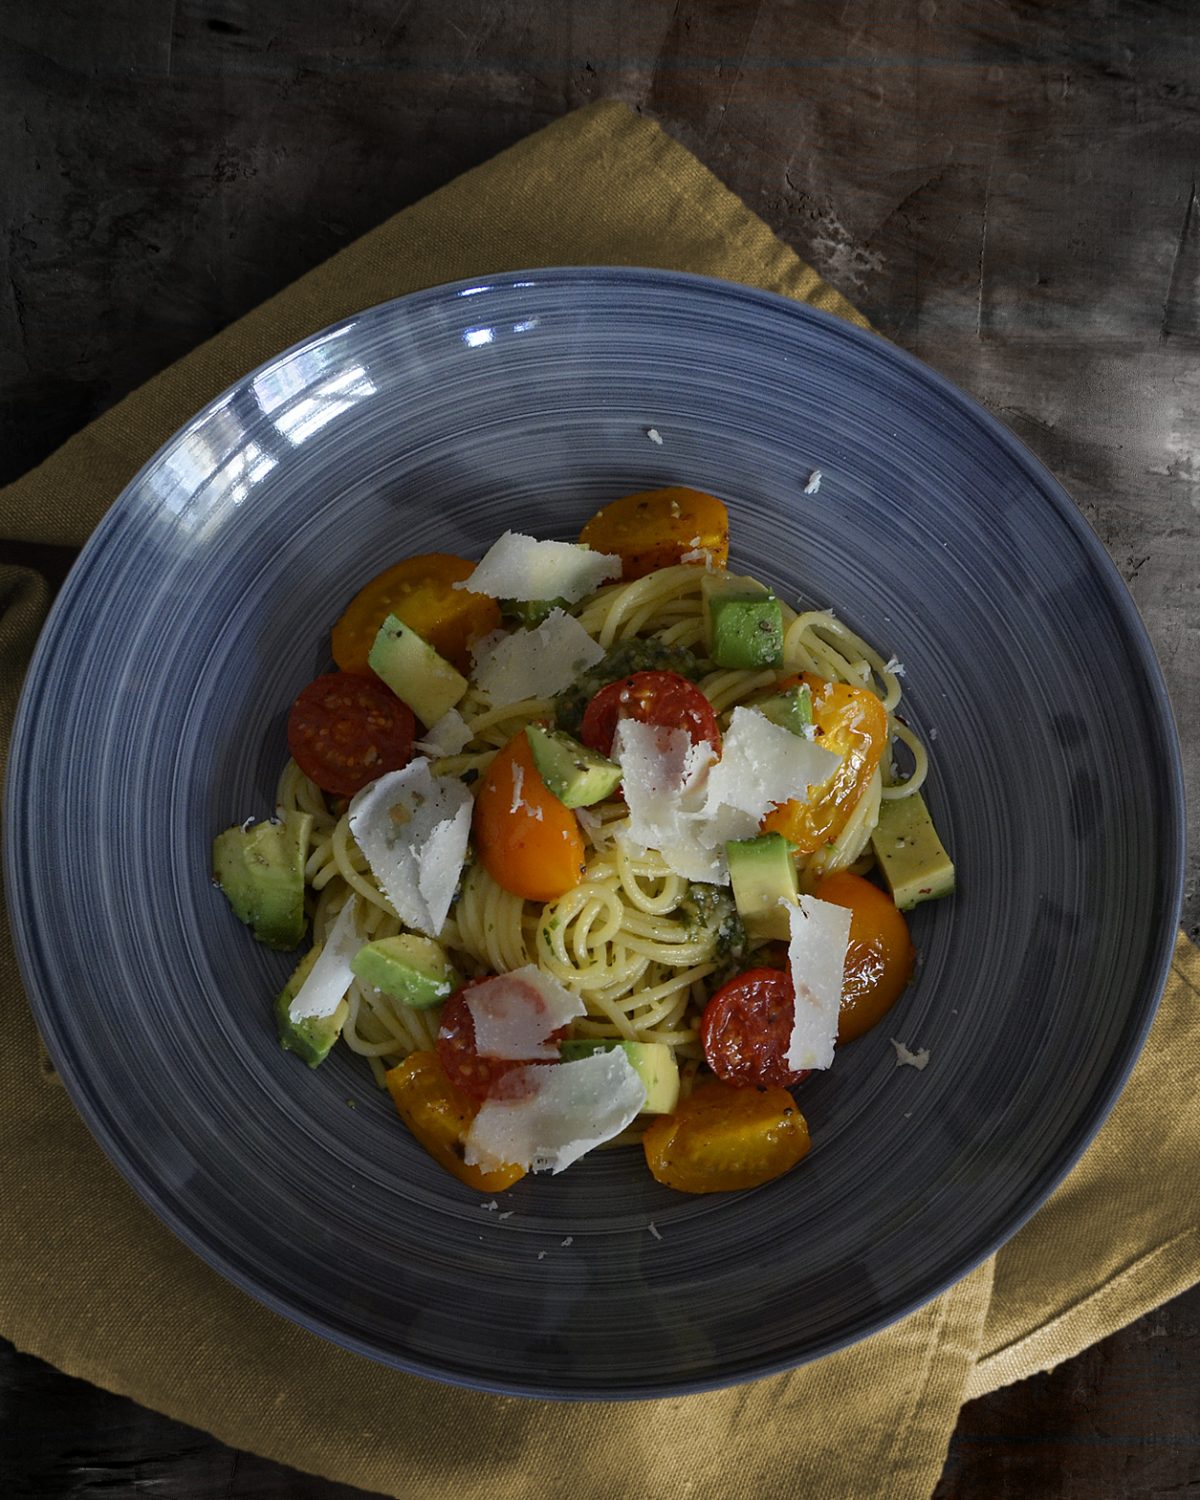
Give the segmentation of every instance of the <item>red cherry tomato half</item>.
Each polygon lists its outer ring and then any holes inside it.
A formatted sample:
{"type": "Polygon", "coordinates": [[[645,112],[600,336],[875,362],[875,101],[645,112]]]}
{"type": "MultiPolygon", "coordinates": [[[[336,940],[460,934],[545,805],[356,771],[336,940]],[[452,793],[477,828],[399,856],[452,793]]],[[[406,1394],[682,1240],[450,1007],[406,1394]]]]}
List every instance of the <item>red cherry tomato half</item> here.
{"type": "Polygon", "coordinates": [[[719,758],[721,751],[721,736],[715,712],[710,702],[695,684],[675,673],[663,671],[642,671],[620,679],[602,688],[589,702],[582,721],[581,738],[584,744],[606,756],[610,756],[618,722],[625,717],[669,729],[685,728],[694,743],[706,740],[719,758]]]}
{"type": "Polygon", "coordinates": [[[699,1029],[707,1063],[717,1077],[738,1087],[788,1088],[806,1079],[809,1071],[794,1071],[788,1066],[787,1055],[794,1018],[794,993],[790,974],[771,968],[757,968],[736,976],[712,995],[703,1013],[699,1029]]]}
{"type": "MultiPolygon", "coordinates": [[[[546,1060],[498,1058],[481,1053],[478,1048],[474,1018],[467,1002],[467,992],[486,981],[481,978],[466,983],[447,1000],[443,1008],[436,1045],[438,1057],[452,1085],[470,1098],[481,1100],[487,1097],[517,1098],[525,1091],[513,1075],[516,1071],[546,1060]]],[[[565,1026],[550,1034],[549,1040],[555,1044],[567,1033],[565,1026]]],[[[540,999],[531,988],[532,1000],[540,1004],[540,999]]]]}
{"type": "Polygon", "coordinates": [[[384,773],[404,767],[412,757],[415,723],[412,711],[380,682],[342,672],[321,676],[308,685],[295,700],[290,711],[287,732],[289,751],[301,770],[324,791],[338,796],[351,796],[384,773]]]}

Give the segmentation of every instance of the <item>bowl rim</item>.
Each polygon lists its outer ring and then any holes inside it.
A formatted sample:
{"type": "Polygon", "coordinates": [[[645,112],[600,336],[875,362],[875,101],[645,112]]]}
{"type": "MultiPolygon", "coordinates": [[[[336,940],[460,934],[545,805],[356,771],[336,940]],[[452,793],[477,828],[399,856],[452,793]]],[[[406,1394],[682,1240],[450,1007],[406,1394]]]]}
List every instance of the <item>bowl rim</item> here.
{"type": "Polygon", "coordinates": [[[1143,1048],[1164,991],[1173,955],[1185,880],[1186,810],[1180,739],[1163,673],[1145,624],[1119,570],[1067,491],[1022,440],[967,392],[925,362],[873,330],[784,294],[711,276],[646,266],[560,265],[477,275],[420,289],[357,310],[301,338],[239,376],[171,434],[124,485],[84,544],[43,624],[24,679],[12,725],[3,803],[15,809],[31,768],[26,764],[45,670],[74,602],[119,530],[145,480],[185,436],[206,422],[253,380],[369,317],[408,316],[464,296],[503,295],[553,284],[584,290],[598,284],[636,283],[749,303],[769,314],[817,324],[829,333],[890,359],[912,378],[961,408],[1037,482],[1037,489],[1075,536],[1096,575],[1105,582],[1132,653],[1140,659],[1148,695],[1159,713],[1154,728],[1164,753],[1159,782],[1167,839],[1159,848],[1159,874],[1170,899],[1161,903],[1146,942],[1147,959],[1141,993],[1127,1013],[1124,1045],[1109,1061],[1107,1085],[1093,1096],[1087,1116],[1064,1137],[1052,1159],[1010,1204],[1002,1227],[983,1235],[952,1273],[934,1275],[884,1314],[867,1315],[794,1357],[763,1360],[713,1375],[563,1389],[458,1371],[412,1355],[382,1350],[321,1319],[297,1311],[262,1287],[183,1221],[144,1164],[109,1141],[101,1113],[89,1096],[86,1076],[75,1074],[57,1030],[55,997],[38,969],[33,932],[38,919],[18,877],[22,860],[17,817],[4,818],[3,865],[17,966],[36,1026],[72,1101],[97,1145],[152,1212],[191,1250],[234,1285],[294,1324],[381,1364],[457,1387],[528,1398],[572,1401],[649,1399],[725,1388],[791,1370],[861,1341],[908,1316],[965,1278],[1022,1229],[1076,1165],[1109,1116],[1143,1048]]]}

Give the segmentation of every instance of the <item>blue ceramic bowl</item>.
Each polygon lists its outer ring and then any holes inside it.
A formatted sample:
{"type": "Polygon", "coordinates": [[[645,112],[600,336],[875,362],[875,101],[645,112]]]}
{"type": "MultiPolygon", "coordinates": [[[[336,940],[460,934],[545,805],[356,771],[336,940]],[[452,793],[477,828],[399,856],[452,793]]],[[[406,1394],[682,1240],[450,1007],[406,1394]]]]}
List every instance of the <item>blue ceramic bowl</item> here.
{"type": "Polygon", "coordinates": [[[1181,774],[1168,703],[1149,642],[1117,573],[1068,497],[1010,433],[936,374],[881,340],[798,304],[729,284],[640,270],[548,270],[435,289],[370,310],[306,341],[233,386],[166,445],[120,496],[72,571],[37,650],[13,745],[6,848],[14,924],[35,1016],[69,1091],[101,1145],[149,1205],[203,1258],[267,1305],[347,1347],[411,1371],[503,1392],[617,1398],[694,1390],[780,1370],[850,1343],[920,1305],[995,1249],[1048,1195],[1104,1119],[1143,1041],[1165,976],[1181,890],[1181,774]],[[840,616],[906,665],[906,711],[934,754],[927,797],[960,872],[958,895],[913,915],[918,974],[890,1017],[802,1091],[816,1146],[800,1169],[754,1192],[691,1198],[657,1186],[634,1150],[599,1153],[557,1178],[525,1178],[497,1212],[426,1159],[358,1061],[341,1049],[316,1073],[277,1048],[269,1005],[291,962],[255,944],[209,881],[210,839],[228,823],[271,812],[289,701],[328,661],[330,626],[357,588],[389,561],[430,549],[478,556],[504,527],[569,539],[599,504],[624,492],[678,481],[728,500],[734,564],[840,616]],[[931,1050],[924,1072],[897,1066],[890,1038],[931,1050]]]}

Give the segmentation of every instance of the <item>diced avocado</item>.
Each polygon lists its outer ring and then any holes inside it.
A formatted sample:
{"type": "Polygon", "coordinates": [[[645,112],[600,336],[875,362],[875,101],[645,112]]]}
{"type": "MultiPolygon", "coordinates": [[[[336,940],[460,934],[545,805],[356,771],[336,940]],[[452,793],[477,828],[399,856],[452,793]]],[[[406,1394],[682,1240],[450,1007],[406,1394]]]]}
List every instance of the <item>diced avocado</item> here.
{"type": "Polygon", "coordinates": [[[213,874],[239,919],[251,927],[256,940],[279,950],[293,949],[303,939],[306,923],[304,908],[304,871],[313,821],[311,814],[292,811],[283,820],[237,825],[218,834],[213,843],[213,874]]]}
{"type": "Polygon", "coordinates": [[[576,1061],[599,1052],[621,1048],[646,1086],[647,1098],[641,1114],[670,1114],[678,1103],[680,1087],[679,1070],[673,1052],[666,1044],[600,1039],[572,1039],[560,1043],[560,1056],[563,1061],[576,1061]]]}
{"type": "Polygon", "coordinates": [[[590,806],[612,795],[621,781],[622,773],[618,765],[565,733],[529,724],[526,734],[536,769],[550,792],[567,808],[590,806]]]}
{"type": "Polygon", "coordinates": [[[708,651],[717,666],[728,668],[752,668],[777,666],[782,663],[783,641],[783,620],[779,600],[755,580],[728,574],[713,573],[702,578],[701,589],[708,651]]]}
{"type": "Polygon", "coordinates": [[[791,934],[787,907],[798,901],[798,879],[793,855],[795,846],[778,833],[769,833],[745,840],[731,841],[725,845],[736,906],[749,934],[754,938],[788,940],[791,934]]]}
{"type": "Polygon", "coordinates": [[[512,619],[529,628],[533,628],[543,623],[548,616],[556,609],[570,611],[571,605],[566,599],[559,597],[554,599],[525,601],[508,599],[500,601],[501,616],[512,619]]]}
{"type": "Polygon", "coordinates": [[[805,683],[752,705],[770,721],[800,737],[808,737],[813,724],[811,692],[805,683]]]}
{"type": "Polygon", "coordinates": [[[276,1000],[274,1008],[280,1043],[284,1049],[296,1053],[312,1068],[317,1067],[325,1058],[340,1034],[349,1012],[348,1000],[343,999],[331,1014],[297,1021],[292,1020],[289,1014],[290,1004],[307,978],[322,950],[318,943],[304,956],[276,1000]]]}
{"type": "Polygon", "coordinates": [[[881,802],[878,822],[871,840],[876,858],[898,909],[907,911],[922,902],[950,894],[955,888],[955,868],[936,831],[924,800],[918,792],[905,797],[881,802]]]}
{"type": "Polygon", "coordinates": [[[368,656],[369,666],[426,726],[431,726],[460,701],[468,687],[468,680],[419,635],[394,615],[389,615],[381,626],[368,656]]]}
{"type": "Polygon", "coordinates": [[[425,1008],[441,1003],[460,985],[461,979],[438,942],[424,937],[406,933],[369,942],[361,948],[350,963],[353,973],[369,984],[415,1008],[425,1008]]]}

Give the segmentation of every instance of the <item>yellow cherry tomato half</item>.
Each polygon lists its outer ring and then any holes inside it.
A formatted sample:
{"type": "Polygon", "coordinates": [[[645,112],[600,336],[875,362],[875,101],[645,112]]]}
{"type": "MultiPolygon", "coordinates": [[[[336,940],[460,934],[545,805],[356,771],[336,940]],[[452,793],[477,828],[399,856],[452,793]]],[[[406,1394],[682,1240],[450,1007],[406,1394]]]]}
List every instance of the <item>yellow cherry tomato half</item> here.
{"type": "Polygon", "coordinates": [[[434,553],[404,559],[370,580],[352,600],[332,630],[332,654],[341,670],[365,676],[373,675],[367,659],[379,629],[389,614],[394,614],[465,675],[471,669],[470,649],[473,643],[499,626],[501,618],[499,604],[491,598],[452,587],[470,576],[476,564],[453,555],[434,553]]]}
{"type": "Polygon", "coordinates": [[[894,1004],[911,977],[915,954],[905,919],[888,895],[869,881],[845,870],[819,880],[813,893],[817,898],[844,907],[852,913],[839,1014],[838,1041],[844,1043],[861,1035],[875,1025],[894,1004]]]}
{"type": "Polygon", "coordinates": [[[887,743],[888,720],[881,700],[868,690],[837,682],[827,682],[811,673],[783,680],[780,689],[806,683],[812,695],[813,722],[818,732],[816,743],[842,757],[838,766],[822,786],[813,790],[809,801],[792,800],[777,807],[765,817],[761,825],[763,832],[778,832],[791,841],[800,855],[811,854],[838,837],[872,779],[887,743]]]}
{"type": "Polygon", "coordinates": [[[680,1192],[702,1193],[753,1188],[787,1172],[810,1151],[808,1126],[790,1093],[784,1088],[741,1088],[716,1080],[701,1085],[679,1105],[674,1114],[657,1118],[643,1134],[643,1148],[650,1171],[657,1181],[680,1192]]]}
{"type": "Polygon", "coordinates": [[[624,581],[638,579],[656,570],[680,563],[686,554],[702,550],[711,555],[713,567],[725,568],[728,558],[729,532],[728,512],[723,502],[715,497],[687,487],[672,487],[635,493],[610,502],[586,523],[579,539],[597,551],[622,557],[624,581]]]}
{"type": "Polygon", "coordinates": [[[523,728],[498,752],[482,779],[475,805],[473,830],[476,852],[485,870],[498,885],[523,899],[544,902],[554,900],[579,884],[585,868],[585,846],[577,818],[547,788],[535,766],[523,728]]]}
{"type": "Polygon", "coordinates": [[[525,1169],[515,1164],[489,1170],[465,1162],[466,1136],[481,1105],[452,1088],[436,1052],[414,1052],[403,1063],[385,1072],[385,1082],[402,1119],[415,1138],[433,1159],[471,1188],[488,1193],[503,1191],[525,1175],[525,1169]]]}

